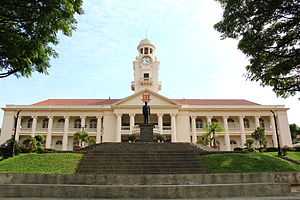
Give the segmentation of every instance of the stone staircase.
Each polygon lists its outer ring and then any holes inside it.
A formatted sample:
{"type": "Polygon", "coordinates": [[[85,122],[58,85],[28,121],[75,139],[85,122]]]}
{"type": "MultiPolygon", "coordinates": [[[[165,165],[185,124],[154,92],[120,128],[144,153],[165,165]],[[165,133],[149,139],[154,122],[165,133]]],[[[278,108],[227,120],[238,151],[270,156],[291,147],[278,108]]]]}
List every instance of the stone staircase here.
{"type": "Polygon", "coordinates": [[[132,175],[118,174],[109,175],[99,174],[54,175],[40,174],[0,174],[0,198],[6,198],[10,197],[19,198],[57,198],[61,199],[66,198],[77,199],[101,198],[105,199],[109,198],[131,199],[135,198],[144,199],[192,199],[211,198],[248,197],[253,197],[282,196],[291,195],[290,190],[290,185],[286,182],[276,182],[273,174],[263,173],[257,174],[168,174],[170,175],[154,174],[145,175],[139,174],[132,175]]]}
{"type": "Polygon", "coordinates": [[[202,154],[206,154],[207,152],[188,143],[106,143],[104,144],[95,145],[89,148],[78,166],[77,173],[82,174],[189,174],[202,173],[205,172],[201,169],[199,156],[202,154]]]}

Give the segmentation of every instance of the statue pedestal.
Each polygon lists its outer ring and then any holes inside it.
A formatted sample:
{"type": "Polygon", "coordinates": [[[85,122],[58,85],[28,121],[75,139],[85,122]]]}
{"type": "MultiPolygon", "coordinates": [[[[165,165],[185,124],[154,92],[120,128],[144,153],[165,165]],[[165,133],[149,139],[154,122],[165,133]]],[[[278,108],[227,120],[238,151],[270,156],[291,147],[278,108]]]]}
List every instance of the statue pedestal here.
{"type": "Polygon", "coordinates": [[[143,124],[141,125],[140,126],[140,142],[153,142],[153,129],[154,125],[152,124],[143,124]]]}

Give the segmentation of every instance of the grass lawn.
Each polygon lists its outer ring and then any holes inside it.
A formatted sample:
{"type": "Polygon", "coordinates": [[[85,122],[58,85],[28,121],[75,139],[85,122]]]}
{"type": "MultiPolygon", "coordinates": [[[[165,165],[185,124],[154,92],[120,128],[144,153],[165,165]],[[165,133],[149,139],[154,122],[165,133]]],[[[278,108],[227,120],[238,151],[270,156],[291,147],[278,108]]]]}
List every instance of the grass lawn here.
{"type": "Polygon", "coordinates": [[[287,153],[287,157],[288,157],[294,160],[300,161],[300,152],[289,152],[287,153]]]}
{"type": "MultiPolygon", "coordinates": [[[[290,158],[291,159],[295,160],[300,161],[300,152],[288,151],[286,156],[290,158]]],[[[269,153],[265,153],[273,156],[275,156],[277,155],[277,152],[267,152],[269,153]]]]}
{"type": "Polygon", "coordinates": [[[82,154],[76,153],[52,153],[38,154],[32,153],[30,154],[23,154],[1,161],[0,162],[0,173],[32,173],[55,174],[73,174],[75,171],[78,163],[82,157],[82,154]]]}
{"type": "Polygon", "coordinates": [[[211,173],[219,173],[242,172],[277,172],[282,171],[280,172],[293,171],[300,171],[300,165],[295,164],[276,157],[276,152],[275,154],[271,153],[228,153],[224,154],[213,154],[201,156],[200,159],[202,167],[206,172],[211,173]]]}

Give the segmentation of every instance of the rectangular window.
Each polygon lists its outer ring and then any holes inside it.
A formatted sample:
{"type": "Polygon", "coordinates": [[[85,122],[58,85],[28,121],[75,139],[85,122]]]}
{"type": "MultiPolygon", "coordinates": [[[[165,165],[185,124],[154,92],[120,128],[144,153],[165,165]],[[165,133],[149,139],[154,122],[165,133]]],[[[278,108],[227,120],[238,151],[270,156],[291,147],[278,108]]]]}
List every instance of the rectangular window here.
{"type": "Polygon", "coordinates": [[[143,53],[148,54],[148,48],[145,48],[145,52],[143,53]]]}
{"type": "Polygon", "coordinates": [[[149,73],[144,73],[144,80],[149,80],[149,73]]]}

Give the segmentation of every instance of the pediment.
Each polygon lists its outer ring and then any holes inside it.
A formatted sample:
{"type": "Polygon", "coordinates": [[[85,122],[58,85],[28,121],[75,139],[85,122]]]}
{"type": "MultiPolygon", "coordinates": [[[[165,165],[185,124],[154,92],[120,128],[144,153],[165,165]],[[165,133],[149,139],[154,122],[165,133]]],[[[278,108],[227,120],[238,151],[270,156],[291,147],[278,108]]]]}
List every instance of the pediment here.
{"type": "Polygon", "coordinates": [[[149,94],[150,98],[150,101],[147,103],[151,106],[158,107],[177,107],[179,106],[177,103],[170,99],[152,91],[148,90],[143,90],[125,98],[112,105],[115,107],[125,107],[140,106],[144,105],[143,98],[143,97],[145,94],[149,94]]]}

